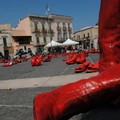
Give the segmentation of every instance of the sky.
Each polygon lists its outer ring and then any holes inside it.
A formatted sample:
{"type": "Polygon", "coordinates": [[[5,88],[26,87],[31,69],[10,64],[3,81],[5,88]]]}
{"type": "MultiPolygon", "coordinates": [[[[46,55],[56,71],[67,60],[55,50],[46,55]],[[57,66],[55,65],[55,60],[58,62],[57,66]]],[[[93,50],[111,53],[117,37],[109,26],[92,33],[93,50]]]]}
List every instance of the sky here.
{"type": "Polygon", "coordinates": [[[100,0],[0,0],[0,24],[4,24],[8,23],[12,25],[12,27],[16,27],[19,22],[19,19],[22,19],[28,16],[29,15],[35,14],[43,16],[46,16],[46,5],[48,5],[50,9],[49,15],[50,14],[57,14],[61,15],[70,16],[72,17],[73,30],[74,32],[79,30],[84,27],[91,26],[95,25],[98,21],[99,12],[100,4],[100,0]]]}

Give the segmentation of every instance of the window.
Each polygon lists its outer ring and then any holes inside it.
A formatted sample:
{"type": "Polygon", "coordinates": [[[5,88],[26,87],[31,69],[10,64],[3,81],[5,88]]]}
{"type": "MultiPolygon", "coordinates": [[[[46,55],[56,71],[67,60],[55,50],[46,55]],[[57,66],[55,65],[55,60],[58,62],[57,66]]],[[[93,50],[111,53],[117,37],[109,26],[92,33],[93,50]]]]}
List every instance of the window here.
{"type": "Polygon", "coordinates": [[[4,47],[7,47],[7,43],[6,38],[3,38],[3,43],[4,47]]]}
{"type": "Polygon", "coordinates": [[[80,35],[78,35],[77,38],[78,42],[80,39],[80,35]]]}
{"type": "Polygon", "coordinates": [[[62,38],[62,37],[61,33],[58,33],[58,40],[59,42],[62,38]]]}
{"type": "Polygon", "coordinates": [[[67,40],[65,39],[67,39],[67,35],[65,31],[63,34],[63,39],[67,40]]]}
{"type": "Polygon", "coordinates": [[[34,23],[35,27],[35,30],[38,30],[37,22],[34,23]]]}
{"type": "Polygon", "coordinates": [[[63,23],[63,27],[66,27],[65,24],[66,23],[63,23]]]}
{"type": "Polygon", "coordinates": [[[57,26],[58,28],[60,23],[58,22],[57,22],[57,26]]]}
{"type": "Polygon", "coordinates": [[[71,33],[69,33],[69,38],[71,38],[71,33]]]}
{"type": "Polygon", "coordinates": [[[18,38],[19,45],[20,44],[30,44],[30,41],[28,39],[22,38],[18,38]]]}
{"type": "Polygon", "coordinates": [[[85,38],[85,34],[83,34],[83,38],[85,38]]]}
{"type": "Polygon", "coordinates": [[[70,23],[68,23],[68,27],[70,30],[70,23]]]}
{"type": "Polygon", "coordinates": [[[46,37],[44,37],[44,44],[46,44],[46,37]]]}
{"type": "Polygon", "coordinates": [[[36,41],[38,45],[39,43],[39,37],[36,37],[36,41]]]}
{"type": "Polygon", "coordinates": [[[89,33],[88,32],[88,37],[90,37],[89,33]]]}

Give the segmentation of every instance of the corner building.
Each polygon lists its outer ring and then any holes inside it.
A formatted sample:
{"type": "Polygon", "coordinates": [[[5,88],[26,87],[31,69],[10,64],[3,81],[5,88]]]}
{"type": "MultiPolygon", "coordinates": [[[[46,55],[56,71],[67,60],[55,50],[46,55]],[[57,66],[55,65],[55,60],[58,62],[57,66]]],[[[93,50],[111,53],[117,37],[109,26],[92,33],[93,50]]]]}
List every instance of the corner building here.
{"type": "Polygon", "coordinates": [[[44,46],[52,40],[63,43],[66,39],[74,37],[73,36],[72,19],[70,16],[66,16],[60,15],[52,14],[48,16],[30,15],[28,16],[23,19],[20,19],[19,22],[18,26],[12,30],[13,43],[14,49],[14,53],[18,50],[22,48],[23,50],[27,50],[29,48],[33,49],[31,50],[37,52],[38,52],[44,49],[44,46]]]}

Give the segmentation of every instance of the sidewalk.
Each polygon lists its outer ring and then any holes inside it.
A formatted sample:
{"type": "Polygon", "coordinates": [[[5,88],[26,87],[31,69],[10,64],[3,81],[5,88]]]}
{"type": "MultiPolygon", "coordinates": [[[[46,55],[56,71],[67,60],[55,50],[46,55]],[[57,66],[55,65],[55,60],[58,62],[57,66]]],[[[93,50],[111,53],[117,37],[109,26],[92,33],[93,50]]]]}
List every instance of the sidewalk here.
{"type": "Polygon", "coordinates": [[[56,86],[60,86],[73,82],[83,79],[84,79],[94,76],[98,74],[98,72],[94,72],[96,73],[80,73],[72,75],[68,75],[58,76],[48,77],[34,78],[20,79],[8,80],[0,81],[0,89],[11,89],[24,88],[28,88],[43,87],[49,87],[56,86]]]}

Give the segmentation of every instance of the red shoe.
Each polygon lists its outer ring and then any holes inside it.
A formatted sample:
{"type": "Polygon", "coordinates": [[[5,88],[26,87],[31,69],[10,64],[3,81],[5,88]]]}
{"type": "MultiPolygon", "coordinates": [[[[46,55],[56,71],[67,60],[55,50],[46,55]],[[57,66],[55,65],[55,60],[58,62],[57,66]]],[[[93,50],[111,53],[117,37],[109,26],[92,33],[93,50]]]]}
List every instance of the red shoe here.
{"type": "Polygon", "coordinates": [[[61,60],[66,61],[72,58],[73,56],[73,54],[69,54],[68,56],[63,58],[63,59],[61,60]]]}
{"type": "Polygon", "coordinates": [[[51,56],[48,55],[41,60],[44,62],[50,62],[51,60],[51,56]]]}
{"type": "Polygon", "coordinates": [[[83,58],[79,57],[76,61],[76,63],[81,64],[85,62],[86,62],[86,58],[82,57],[83,58]]]}
{"type": "Polygon", "coordinates": [[[90,63],[91,62],[84,62],[84,63],[75,68],[75,72],[78,73],[85,71],[87,67],[90,63]]]}
{"type": "Polygon", "coordinates": [[[33,57],[33,59],[31,61],[31,65],[33,66],[37,66],[41,65],[42,57],[43,56],[35,56],[37,57],[33,57]]]}
{"type": "Polygon", "coordinates": [[[3,67],[8,67],[13,65],[13,62],[10,62],[3,64],[3,67]]]}
{"type": "Polygon", "coordinates": [[[81,52],[83,53],[80,53],[78,59],[77,57],[76,63],[81,64],[85,62],[86,61],[86,57],[85,53],[81,52]]]}
{"type": "Polygon", "coordinates": [[[94,63],[96,64],[89,64],[86,70],[87,73],[95,72],[99,71],[99,62],[94,63]]]}
{"type": "Polygon", "coordinates": [[[72,58],[67,60],[66,63],[66,64],[70,65],[71,64],[75,64],[76,61],[78,57],[78,54],[75,54],[72,58]]]}
{"type": "Polygon", "coordinates": [[[82,54],[77,58],[76,63],[81,64],[87,61],[86,60],[85,54],[82,54]]]}
{"type": "Polygon", "coordinates": [[[63,61],[67,61],[68,58],[66,57],[61,60],[63,61]]]}

